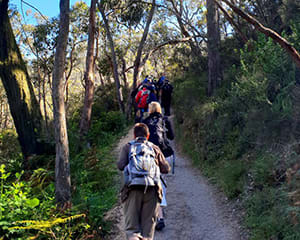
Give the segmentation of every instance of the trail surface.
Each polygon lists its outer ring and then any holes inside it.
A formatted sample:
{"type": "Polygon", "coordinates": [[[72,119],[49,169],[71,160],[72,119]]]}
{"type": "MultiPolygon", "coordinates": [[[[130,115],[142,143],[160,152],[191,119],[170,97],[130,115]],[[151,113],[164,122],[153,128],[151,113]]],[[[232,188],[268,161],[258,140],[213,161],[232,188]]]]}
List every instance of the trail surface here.
{"type": "MultiPolygon", "coordinates": [[[[167,199],[168,205],[164,211],[166,227],[161,231],[155,233],[154,240],[243,240],[247,239],[242,229],[238,223],[238,219],[236,213],[231,204],[227,203],[225,198],[215,187],[211,186],[198,170],[192,168],[190,161],[179,153],[173,143],[172,144],[176,152],[176,166],[174,175],[170,174],[167,177],[167,199]]],[[[106,219],[114,222],[115,224],[110,234],[106,239],[109,240],[125,240],[123,217],[122,209],[119,203],[113,210],[108,213],[106,219]]],[[[118,149],[132,139],[132,129],[127,136],[121,139],[118,149]]]]}

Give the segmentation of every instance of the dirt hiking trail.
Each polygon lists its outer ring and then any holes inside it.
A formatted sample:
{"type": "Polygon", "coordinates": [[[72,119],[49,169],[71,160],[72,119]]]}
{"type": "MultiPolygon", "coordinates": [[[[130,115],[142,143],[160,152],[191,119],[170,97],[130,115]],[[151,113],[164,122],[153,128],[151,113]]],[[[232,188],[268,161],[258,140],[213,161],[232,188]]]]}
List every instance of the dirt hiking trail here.
{"type": "MultiPolygon", "coordinates": [[[[192,168],[191,164],[188,158],[180,154],[173,141],[171,144],[176,153],[176,161],[175,174],[167,174],[167,192],[166,196],[168,205],[164,210],[166,228],[159,232],[155,232],[154,240],[246,240],[247,238],[238,222],[237,212],[232,206],[232,204],[226,202],[225,196],[221,193],[205,179],[197,169],[192,168]]],[[[110,234],[104,239],[109,240],[125,240],[122,206],[119,204],[107,214],[106,219],[113,222],[113,226],[110,234]]],[[[127,135],[121,139],[115,153],[117,155],[121,147],[133,138],[132,128],[127,135]]]]}

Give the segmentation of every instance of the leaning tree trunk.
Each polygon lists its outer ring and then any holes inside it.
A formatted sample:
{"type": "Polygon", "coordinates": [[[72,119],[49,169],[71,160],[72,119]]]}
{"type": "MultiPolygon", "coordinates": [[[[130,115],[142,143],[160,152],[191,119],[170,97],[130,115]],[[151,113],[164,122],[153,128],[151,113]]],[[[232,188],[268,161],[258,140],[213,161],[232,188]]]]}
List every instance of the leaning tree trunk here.
{"type": "MultiPolygon", "coordinates": [[[[140,77],[141,67],[142,54],[144,46],[146,42],[147,37],[149,32],[150,27],[154,14],[156,6],[156,1],[154,0],[152,0],[152,3],[148,18],[146,24],[143,34],[142,38],[139,45],[134,63],[133,83],[132,87],[132,91],[134,91],[137,85],[137,79],[140,77]]],[[[132,99],[131,95],[131,93],[128,98],[127,111],[126,115],[128,120],[131,116],[132,99]]]]}
{"type": "Polygon", "coordinates": [[[222,75],[220,55],[219,51],[220,47],[220,36],[219,23],[217,7],[214,0],[207,0],[207,33],[208,41],[207,45],[208,49],[208,76],[207,95],[212,96],[217,88],[220,84],[222,80],[223,76],[222,75]]]}
{"type": "Polygon", "coordinates": [[[120,82],[118,72],[118,66],[117,61],[114,44],[113,38],[110,31],[109,24],[104,11],[104,7],[103,5],[104,1],[102,0],[100,4],[99,5],[99,9],[104,22],[104,25],[109,43],[110,48],[111,52],[112,61],[113,67],[113,74],[116,86],[117,96],[120,109],[122,112],[123,114],[125,111],[123,99],[122,91],[120,86],[120,82]]]}
{"type": "MultiPolygon", "coordinates": [[[[221,0],[224,2],[231,7],[231,8],[235,13],[254,26],[257,30],[261,32],[266,36],[271,38],[281,46],[290,56],[296,65],[300,68],[300,55],[298,51],[293,47],[293,45],[280,35],[273,30],[264,26],[257,20],[256,19],[237,7],[227,0],[221,0]]],[[[219,0],[213,0],[216,2],[219,0]]]]}
{"type": "Polygon", "coordinates": [[[55,56],[52,81],[52,90],[53,106],[55,130],[56,153],[55,170],[55,186],[56,200],[58,207],[63,208],[69,206],[71,199],[71,184],[70,175],[69,152],[68,138],[66,122],[66,118],[64,96],[64,76],[67,43],[69,30],[69,0],[60,0],[60,14],[59,31],[55,56]]]}
{"type": "Polygon", "coordinates": [[[45,150],[46,145],[41,142],[42,136],[42,123],[43,123],[41,111],[38,103],[36,99],[32,85],[30,81],[25,62],[23,60],[19,49],[15,39],[9,19],[8,12],[8,0],[0,0],[0,77],[3,83],[14,122],[23,154],[25,158],[35,154],[42,154],[45,150]]]}
{"type": "Polygon", "coordinates": [[[95,63],[94,59],[95,37],[95,16],[96,0],[91,0],[90,13],[89,19],[88,42],[86,61],[86,70],[84,75],[85,87],[85,96],[81,119],[80,124],[80,138],[85,137],[89,129],[91,121],[92,106],[94,95],[95,88],[94,83],[95,74],[94,69],[94,63],[95,63]]]}

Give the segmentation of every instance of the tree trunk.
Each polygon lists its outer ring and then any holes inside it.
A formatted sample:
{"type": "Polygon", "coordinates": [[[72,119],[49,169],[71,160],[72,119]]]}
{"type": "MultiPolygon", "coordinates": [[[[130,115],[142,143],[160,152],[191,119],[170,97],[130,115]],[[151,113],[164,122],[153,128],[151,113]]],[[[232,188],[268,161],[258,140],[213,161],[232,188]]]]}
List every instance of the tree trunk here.
{"type": "Polygon", "coordinates": [[[80,124],[80,138],[86,136],[90,127],[91,120],[92,106],[94,95],[95,88],[94,81],[95,77],[94,66],[95,61],[94,60],[95,38],[95,16],[96,0],[91,0],[90,13],[89,19],[88,42],[86,61],[86,70],[84,75],[85,87],[85,94],[84,103],[80,124]]]}
{"type": "Polygon", "coordinates": [[[70,175],[69,154],[68,135],[67,133],[66,118],[64,96],[64,75],[67,43],[69,30],[69,0],[60,0],[60,14],[59,31],[55,56],[52,81],[52,91],[55,130],[56,153],[55,170],[55,174],[56,200],[58,207],[63,208],[69,205],[71,198],[71,184],[70,175]]]}
{"type": "Polygon", "coordinates": [[[49,133],[49,128],[48,119],[49,119],[47,110],[46,99],[46,78],[48,74],[47,72],[45,73],[44,74],[42,85],[42,95],[44,115],[45,120],[45,124],[47,136],[51,135],[49,133]]]}
{"type": "Polygon", "coordinates": [[[220,56],[219,50],[220,48],[220,36],[219,23],[217,7],[214,0],[207,0],[207,32],[208,40],[207,44],[208,50],[208,76],[207,95],[212,96],[217,88],[220,84],[223,78],[222,74],[220,56]]]}
{"type": "Polygon", "coordinates": [[[121,113],[125,113],[125,110],[124,105],[122,92],[121,88],[120,83],[118,72],[118,68],[117,61],[114,44],[113,39],[113,38],[110,31],[109,24],[104,11],[103,0],[102,0],[100,4],[99,5],[99,9],[104,22],[104,25],[109,43],[110,48],[113,67],[113,73],[116,86],[117,96],[120,109],[123,112],[121,113]]]}
{"type": "MultiPolygon", "coordinates": [[[[148,18],[146,24],[143,34],[142,38],[139,45],[134,63],[133,83],[132,87],[132,91],[134,91],[137,85],[137,79],[139,78],[141,70],[141,63],[142,53],[149,31],[150,27],[154,14],[156,6],[156,1],[154,0],[152,0],[152,3],[148,18]]],[[[128,120],[131,116],[132,98],[130,93],[128,98],[127,105],[127,109],[126,114],[128,120]]]]}
{"type": "Polygon", "coordinates": [[[128,82],[126,72],[126,67],[127,69],[126,64],[126,59],[125,61],[124,57],[122,57],[122,71],[124,86],[127,91],[128,89],[128,82]]]}
{"type": "Polygon", "coordinates": [[[42,114],[35,96],[33,88],[29,78],[25,62],[23,60],[15,39],[9,19],[7,10],[8,8],[8,0],[0,0],[0,77],[3,83],[14,122],[23,154],[25,158],[35,154],[43,154],[46,145],[40,141],[43,132],[42,129],[42,114]]]}

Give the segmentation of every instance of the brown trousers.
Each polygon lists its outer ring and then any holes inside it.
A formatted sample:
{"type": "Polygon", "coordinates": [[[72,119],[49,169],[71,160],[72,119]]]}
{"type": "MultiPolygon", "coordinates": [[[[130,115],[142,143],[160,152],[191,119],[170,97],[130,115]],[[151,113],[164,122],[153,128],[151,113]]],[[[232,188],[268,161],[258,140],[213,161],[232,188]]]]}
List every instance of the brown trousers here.
{"type": "Polygon", "coordinates": [[[125,201],[123,206],[124,210],[125,220],[125,227],[127,238],[132,236],[136,236],[142,238],[153,239],[154,235],[156,220],[158,213],[159,202],[157,194],[157,189],[154,187],[148,186],[145,193],[145,186],[141,186],[130,189],[128,197],[125,201]]]}

